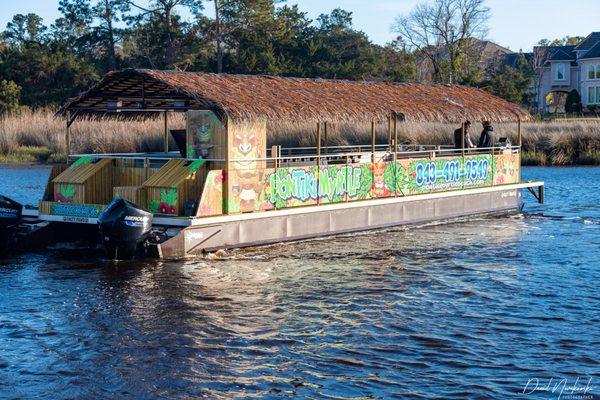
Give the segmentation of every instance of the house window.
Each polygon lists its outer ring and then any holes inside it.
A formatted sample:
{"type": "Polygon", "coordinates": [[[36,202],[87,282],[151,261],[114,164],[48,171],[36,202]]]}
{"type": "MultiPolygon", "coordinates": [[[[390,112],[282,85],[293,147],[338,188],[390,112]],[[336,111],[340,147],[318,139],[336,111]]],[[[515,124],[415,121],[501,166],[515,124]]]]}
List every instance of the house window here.
{"type": "Polygon", "coordinates": [[[565,65],[563,64],[557,64],[556,69],[556,80],[565,80],[565,65]]]}
{"type": "Polygon", "coordinates": [[[596,65],[596,79],[600,79],[600,64],[598,65],[596,65]]]}
{"type": "Polygon", "coordinates": [[[591,79],[589,80],[595,79],[595,67],[593,65],[589,65],[588,70],[588,79],[591,79]]]}
{"type": "Polygon", "coordinates": [[[600,87],[589,87],[588,90],[588,104],[600,104],[600,87]]]}

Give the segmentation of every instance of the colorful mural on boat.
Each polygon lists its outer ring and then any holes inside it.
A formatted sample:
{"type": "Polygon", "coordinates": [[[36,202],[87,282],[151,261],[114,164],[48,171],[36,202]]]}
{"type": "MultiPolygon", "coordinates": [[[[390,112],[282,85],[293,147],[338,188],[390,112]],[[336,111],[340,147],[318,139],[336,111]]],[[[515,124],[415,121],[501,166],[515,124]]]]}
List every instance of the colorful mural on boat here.
{"type": "Polygon", "coordinates": [[[223,212],[223,185],[225,172],[222,170],[211,170],[208,174],[206,180],[200,203],[197,212],[197,216],[201,217],[221,215],[223,212]]]}
{"type": "Polygon", "coordinates": [[[228,128],[228,139],[229,157],[232,161],[227,172],[228,176],[228,191],[230,198],[228,205],[228,212],[250,212],[267,209],[264,200],[265,183],[269,180],[265,179],[266,135],[266,121],[249,122],[245,121],[236,122],[230,121],[228,128]]]}
{"type": "Polygon", "coordinates": [[[215,147],[220,139],[218,133],[222,131],[223,125],[216,115],[212,112],[208,111],[192,111],[188,113],[187,121],[186,154],[188,159],[201,158],[216,158],[215,152],[215,147]]]}
{"type": "MultiPolygon", "coordinates": [[[[251,189],[255,191],[253,210],[265,210],[362,200],[395,196],[404,196],[436,192],[514,183],[519,181],[519,154],[502,154],[500,155],[478,155],[435,158],[408,159],[361,164],[343,164],[324,167],[317,171],[317,167],[295,167],[255,170],[253,177],[262,180],[257,184],[255,180],[251,189]]],[[[216,215],[213,210],[220,210],[219,196],[204,197],[201,206],[203,216],[216,215]]],[[[235,195],[229,202],[230,210],[243,210],[239,200],[235,195]]],[[[218,191],[208,180],[204,191],[218,191]]],[[[210,171],[217,173],[219,177],[222,171],[210,171]]]]}
{"type": "Polygon", "coordinates": [[[160,200],[154,200],[150,199],[148,202],[148,208],[151,212],[155,214],[174,215],[178,215],[178,194],[176,188],[161,188],[160,191],[160,200]]]}
{"type": "Polygon", "coordinates": [[[497,185],[518,183],[520,180],[520,159],[519,154],[502,154],[500,155],[494,156],[494,179],[493,184],[497,185]]]}
{"type": "Polygon", "coordinates": [[[92,218],[96,218],[104,210],[104,206],[100,205],[80,204],[68,204],[55,202],[51,203],[50,210],[50,215],[70,217],[92,218]]]}
{"type": "Polygon", "coordinates": [[[75,189],[75,185],[70,183],[68,184],[56,184],[55,186],[57,190],[54,195],[56,202],[65,203],[74,203],[75,189]]]}

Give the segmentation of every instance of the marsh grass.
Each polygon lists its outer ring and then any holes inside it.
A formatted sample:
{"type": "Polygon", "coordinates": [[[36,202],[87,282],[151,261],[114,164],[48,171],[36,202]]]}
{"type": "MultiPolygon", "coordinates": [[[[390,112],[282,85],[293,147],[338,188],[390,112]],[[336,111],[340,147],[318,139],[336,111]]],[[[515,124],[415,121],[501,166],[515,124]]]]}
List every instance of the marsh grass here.
{"type": "MultiPolygon", "coordinates": [[[[566,121],[523,123],[523,163],[529,165],[568,165],[573,164],[600,165],[600,121],[566,121]]],[[[11,162],[30,162],[34,161],[49,162],[65,160],[65,121],[61,118],[55,118],[52,110],[27,111],[0,119],[0,161],[11,162]]],[[[138,121],[101,121],[79,120],[73,124],[71,134],[71,152],[76,153],[142,152],[162,150],[163,122],[160,118],[156,120],[138,121]]],[[[405,122],[398,125],[399,142],[403,144],[413,144],[452,145],[454,125],[435,123],[415,123],[405,122]]],[[[280,145],[284,147],[314,146],[316,139],[316,123],[270,123],[268,127],[268,145],[280,145]]],[[[371,139],[370,125],[340,124],[328,124],[328,145],[335,146],[369,144],[371,139]]],[[[517,125],[513,123],[494,125],[496,137],[509,136],[512,143],[517,144],[517,125]]],[[[170,118],[169,128],[180,129],[186,127],[182,114],[173,114],[170,118]]],[[[376,128],[377,143],[387,143],[387,124],[378,124],[376,128]]],[[[474,141],[478,139],[482,126],[475,122],[471,134],[474,141]]]]}
{"type": "MultiPolygon", "coordinates": [[[[22,158],[28,160],[36,155],[40,157],[35,161],[61,160],[65,158],[66,151],[65,138],[66,124],[64,118],[56,118],[52,110],[26,111],[20,113],[6,116],[0,120],[0,155],[6,156],[10,155],[17,159],[22,158]],[[45,148],[51,153],[46,156],[46,151],[34,152],[30,148],[45,148]],[[25,156],[28,152],[32,157],[25,156]]],[[[107,120],[103,121],[79,120],[72,125],[71,134],[71,153],[98,153],[121,152],[156,151],[162,150],[162,141],[164,127],[162,119],[142,121],[121,121],[107,120]]],[[[170,129],[178,129],[184,126],[182,115],[172,115],[170,119],[170,129]]]]}

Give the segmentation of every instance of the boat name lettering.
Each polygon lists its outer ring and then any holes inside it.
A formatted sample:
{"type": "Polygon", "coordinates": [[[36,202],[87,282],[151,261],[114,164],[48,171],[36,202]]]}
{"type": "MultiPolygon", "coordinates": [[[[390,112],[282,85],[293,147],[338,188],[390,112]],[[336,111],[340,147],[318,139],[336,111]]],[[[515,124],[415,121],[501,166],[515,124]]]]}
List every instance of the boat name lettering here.
{"type": "Polygon", "coordinates": [[[330,168],[321,168],[318,180],[315,176],[315,170],[295,169],[282,169],[270,175],[269,180],[271,188],[270,200],[272,204],[276,204],[278,198],[285,200],[295,198],[304,201],[311,199],[315,200],[319,197],[333,200],[335,196],[340,196],[347,195],[352,198],[356,196],[361,186],[362,169],[360,167],[348,166],[343,166],[338,169],[330,168]]]}
{"type": "Polygon", "coordinates": [[[95,218],[101,213],[101,207],[97,206],[89,205],[82,205],[62,203],[54,203],[51,210],[51,214],[55,215],[71,217],[95,218]]]}
{"type": "Polygon", "coordinates": [[[88,218],[80,217],[72,217],[66,216],[62,218],[63,223],[64,222],[75,223],[80,223],[85,224],[90,223],[90,220],[88,218]]]}

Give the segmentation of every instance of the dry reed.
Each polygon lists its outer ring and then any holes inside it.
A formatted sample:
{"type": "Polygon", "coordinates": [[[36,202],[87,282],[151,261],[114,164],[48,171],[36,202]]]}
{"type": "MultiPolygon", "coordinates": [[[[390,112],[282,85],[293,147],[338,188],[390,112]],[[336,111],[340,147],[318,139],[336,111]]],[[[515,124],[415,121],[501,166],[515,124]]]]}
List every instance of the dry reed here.
{"type": "MultiPolygon", "coordinates": [[[[539,165],[600,164],[600,121],[556,121],[526,123],[522,124],[524,158],[525,162],[539,165]]],[[[73,153],[140,152],[162,150],[163,120],[158,119],[143,121],[97,121],[83,120],[73,123],[71,149],[73,153]]],[[[17,153],[19,149],[40,147],[47,148],[51,154],[60,155],[65,153],[65,119],[55,118],[52,110],[27,111],[7,116],[0,120],[0,155],[17,153]]],[[[405,144],[421,144],[448,145],[453,143],[453,132],[456,126],[437,123],[414,123],[407,122],[398,124],[399,142],[405,144]]],[[[269,123],[268,145],[280,145],[284,147],[311,146],[315,145],[316,123],[269,123]]],[[[328,128],[328,144],[340,146],[370,143],[370,125],[330,124],[328,128]]],[[[494,125],[496,137],[509,136],[513,144],[517,142],[517,128],[514,122],[494,125]]],[[[378,143],[387,143],[387,124],[377,124],[376,131],[378,143]]],[[[170,129],[180,129],[186,125],[181,114],[170,116],[170,129]]],[[[478,139],[481,126],[474,123],[471,135],[474,140],[478,139]]]]}
{"type": "MultiPolygon", "coordinates": [[[[162,119],[141,121],[87,120],[76,121],[72,126],[71,133],[71,153],[92,153],[158,151],[162,149],[162,141],[164,127],[162,119]]],[[[64,119],[55,117],[53,111],[49,110],[32,111],[26,110],[17,114],[5,116],[0,122],[0,154],[8,154],[16,152],[18,148],[25,146],[49,148],[53,154],[64,154],[66,150],[65,138],[66,124],[64,119]]],[[[170,119],[170,129],[181,129],[184,125],[184,121],[181,115],[172,115],[170,119]]]]}

